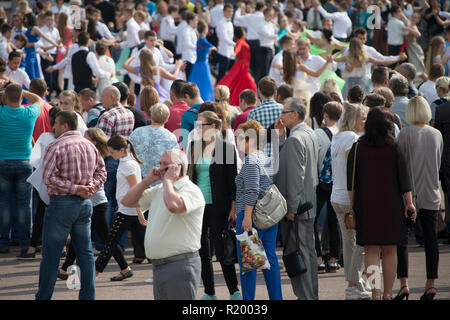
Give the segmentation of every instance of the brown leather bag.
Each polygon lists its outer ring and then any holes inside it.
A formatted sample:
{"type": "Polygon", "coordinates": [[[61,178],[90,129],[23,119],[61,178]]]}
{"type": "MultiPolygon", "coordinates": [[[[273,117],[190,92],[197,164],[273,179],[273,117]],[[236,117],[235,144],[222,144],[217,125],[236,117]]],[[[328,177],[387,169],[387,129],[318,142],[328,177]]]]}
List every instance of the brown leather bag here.
{"type": "Polygon", "coordinates": [[[354,200],[354,186],[355,176],[356,158],[358,143],[359,142],[356,142],[354,154],[353,164],[352,181],[352,189],[350,195],[350,207],[349,212],[345,214],[345,224],[347,229],[354,229],[356,228],[356,224],[355,215],[353,208],[354,200]]]}

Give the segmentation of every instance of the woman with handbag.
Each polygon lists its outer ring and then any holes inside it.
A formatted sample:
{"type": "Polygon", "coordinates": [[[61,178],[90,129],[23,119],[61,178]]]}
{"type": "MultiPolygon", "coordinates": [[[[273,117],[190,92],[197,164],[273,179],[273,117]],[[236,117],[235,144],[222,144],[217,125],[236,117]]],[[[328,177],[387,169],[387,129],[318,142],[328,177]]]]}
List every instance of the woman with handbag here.
{"type": "MultiPolygon", "coordinates": [[[[418,212],[417,218],[423,229],[427,279],[422,300],[432,300],[436,293],[434,282],[438,277],[438,265],[439,259],[438,240],[436,232],[437,214],[440,209],[441,199],[440,195],[439,172],[443,147],[443,140],[440,131],[427,125],[431,118],[431,111],[427,101],[422,97],[418,96],[410,99],[406,111],[406,120],[412,125],[401,130],[398,139],[398,144],[408,161],[412,179],[413,195],[418,212]]],[[[401,288],[396,298],[400,300],[409,296],[407,246],[398,247],[398,277],[401,282],[401,288]]]]}
{"type": "Polygon", "coordinates": [[[354,142],[358,140],[359,136],[364,130],[364,124],[368,108],[362,105],[346,103],[344,114],[341,118],[338,134],[334,135],[331,144],[331,161],[333,180],[332,192],[330,200],[339,222],[342,237],[345,279],[348,283],[345,294],[347,300],[370,299],[372,294],[366,290],[365,282],[362,278],[362,273],[364,256],[364,249],[356,244],[356,237],[355,230],[346,228],[345,217],[350,210],[350,201],[347,189],[347,156],[354,142]]]}
{"type": "Polygon", "coordinates": [[[411,220],[415,221],[415,208],[412,202],[411,182],[406,159],[398,147],[392,135],[393,125],[393,117],[384,107],[376,107],[369,111],[365,125],[365,134],[353,146],[348,156],[347,167],[347,184],[350,199],[353,203],[356,226],[356,244],[364,247],[366,273],[372,287],[372,300],[381,300],[380,251],[382,255],[382,259],[384,290],[383,299],[392,300],[392,292],[397,266],[397,245],[403,242],[403,236],[406,232],[406,224],[403,216],[408,217],[407,211],[411,212],[411,220]]]}
{"type": "MultiPolygon", "coordinates": [[[[263,272],[270,300],[282,300],[281,278],[276,251],[276,242],[278,227],[277,223],[270,227],[265,229],[256,228],[252,223],[252,218],[255,206],[258,200],[261,196],[261,190],[268,190],[272,183],[272,178],[266,173],[271,171],[266,165],[269,161],[263,151],[263,140],[265,136],[265,130],[258,121],[251,120],[239,125],[238,132],[238,149],[246,155],[242,169],[236,177],[235,181],[236,185],[236,210],[237,214],[236,229],[237,235],[247,232],[251,232],[253,228],[256,229],[265,249],[266,254],[270,264],[270,269],[264,269],[263,272]]],[[[257,271],[255,270],[243,273],[242,268],[240,243],[237,240],[237,251],[241,272],[240,272],[242,292],[244,300],[254,300],[255,296],[257,271]]]]}
{"type": "Polygon", "coordinates": [[[235,214],[235,185],[234,180],[237,174],[237,156],[234,145],[224,140],[221,133],[222,122],[217,114],[211,111],[205,111],[200,113],[195,124],[200,139],[192,141],[189,148],[190,164],[188,170],[190,179],[200,188],[204,196],[206,203],[203,219],[200,254],[202,265],[201,275],[205,290],[202,300],[216,300],[214,284],[214,274],[211,256],[211,244],[214,245],[216,256],[221,266],[230,295],[230,300],[243,300],[238,288],[238,283],[234,264],[224,264],[224,244],[221,237],[222,233],[227,227],[227,221],[236,219],[235,214]]]}

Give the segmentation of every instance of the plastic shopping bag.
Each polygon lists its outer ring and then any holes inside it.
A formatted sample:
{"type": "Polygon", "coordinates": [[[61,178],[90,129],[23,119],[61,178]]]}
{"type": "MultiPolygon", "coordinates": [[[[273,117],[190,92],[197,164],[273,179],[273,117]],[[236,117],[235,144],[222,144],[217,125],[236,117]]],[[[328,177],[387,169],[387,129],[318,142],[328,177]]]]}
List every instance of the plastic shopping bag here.
{"type": "Polygon", "coordinates": [[[252,235],[249,235],[249,233],[245,232],[239,235],[236,235],[236,239],[240,241],[240,245],[242,266],[242,273],[258,269],[270,269],[270,264],[266,255],[264,247],[262,241],[258,238],[257,230],[253,228],[252,231],[252,235]]]}

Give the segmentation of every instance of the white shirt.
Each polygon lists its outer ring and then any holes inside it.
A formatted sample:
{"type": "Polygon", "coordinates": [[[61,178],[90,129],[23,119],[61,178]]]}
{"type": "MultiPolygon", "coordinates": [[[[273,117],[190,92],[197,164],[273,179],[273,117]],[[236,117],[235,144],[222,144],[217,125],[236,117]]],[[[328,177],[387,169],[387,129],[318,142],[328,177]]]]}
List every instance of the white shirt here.
{"type": "MultiPolygon", "coordinates": [[[[93,52],[89,52],[86,57],[86,63],[88,64],[92,71],[93,75],[100,79],[106,78],[110,78],[111,77],[111,73],[106,71],[103,71],[100,67],[97,59],[95,54],[93,52]]],[[[79,51],[88,51],[90,50],[86,47],[79,47],[79,51]]]]}
{"type": "Polygon", "coordinates": [[[331,157],[332,159],[331,163],[333,175],[333,182],[331,198],[331,202],[343,205],[350,205],[350,203],[347,188],[347,161],[346,152],[350,150],[359,137],[354,131],[343,131],[332,137],[331,157]]]}
{"type": "Polygon", "coordinates": [[[162,19],[159,31],[160,37],[162,40],[175,42],[175,36],[177,32],[177,28],[175,25],[173,17],[170,15],[168,15],[162,19]]]}
{"type": "MultiPolygon", "coordinates": [[[[45,26],[41,28],[41,30],[45,35],[56,43],[59,43],[60,39],[60,35],[58,29],[56,28],[51,28],[51,29],[46,26],[45,26]]],[[[39,41],[41,47],[47,47],[52,46],[52,44],[44,39],[42,37],[39,41]]],[[[53,47],[53,48],[47,51],[47,53],[51,54],[55,54],[58,52],[57,51],[56,47],[53,47]]]]}
{"type": "MultiPolygon", "coordinates": [[[[317,71],[321,69],[326,62],[326,60],[319,56],[308,54],[308,56],[306,60],[300,59],[304,65],[313,71],[317,71]]],[[[316,88],[318,92],[320,86],[320,77],[313,77],[309,75],[305,76],[304,72],[298,72],[302,75],[299,80],[304,80],[304,81],[312,86],[312,88],[316,88]]],[[[334,61],[333,64],[333,69],[335,70],[337,65],[334,61]]]]}
{"type": "Polygon", "coordinates": [[[140,24],[139,25],[141,31],[144,30],[142,31],[146,31],[150,30],[149,24],[148,23],[144,21],[145,22],[143,22],[140,24]]]}
{"type": "Polygon", "coordinates": [[[120,159],[119,165],[117,171],[117,180],[116,197],[118,205],[118,212],[128,216],[138,216],[136,208],[132,208],[124,206],[121,202],[122,199],[129,190],[131,188],[126,178],[127,177],[132,175],[136,176],[138,184],[141,180],[141,169],[139,163],[130,155],[120,159]]]}
{"type": "Polygon", "coordinates": [[[176,28],[177,42],[176,49],[176,53],[180,55],[182,54],[182,50],[181,47],[183,42],[181,38],[184,28],[185,28],[188,26],[187,22],[183,20],[176,28]]]}
{"type": "Polygon", "coordinates": [[[17,29],[14,27],[12,31],[11,38],[13,41],[15,37],[15,36],[19,34],[26,34],[24,33],[28,30],[24,27],[21,28],[23,29],[17,29]]]}
{"type": "Polygon", "coordinates": [[[65,13],[66,14],[69,16],[70,16],[70,11],[68,6],[64,5],[63,5],[60,10],[57,6],[58,5],[54,5],[51,10],[53,14],[65,13]]]}
{"type": "Polygon", "coordinates": [[[200,188],[190,181],[188,177],[184,177],[174,183],[174,188],[176,192],[183,200],[187,211],[183,213],[174,213],[170,212],[165,204],[163,194],[164,192],[163,183],[149,189],[145,190],[139,202],[141,211],[149,210],[149,214],[144,243],[147,257],[151,259],[160,259],[169,257],[180,254],[195,252],[199,250],[201,246],[200,242],[205,201],[200,188]]]}
{"type": "Polygon", "coordinates": [[[0,57],[4,59],[6,61],[8,61],[8,55],[9,57],[8,48],[8,38],[7,40],[4,36],[0,36],[0,57]]]}
{"type": "Polygon", "coordinates": [[[387,40],[388,45],[394,45],[398,46],[403,44],[404,40],[404,36],[408,34],[408,31],[403,31],[403,28],[405,28],[405,26],[404,22],[397,18],[391,17],[388,22],[387,27],[387,33],[388,37],[387,40]]]}
{"type": "Polygon", "coordinates": [[[218,39],[218,54],[230,58],[234,53],[235,42],[233,41],[234,31],[233,25],[231,20],[224,19],[218,23],[216,28],[216,32],[218,39]]]}
{"type": "Polygon", "coordinates": [[[234,24],[237,26],[241,26],[247,28],[247,35],[246,40],[258,40],[259,38],[258,31],[262,23],[264,23],[264,17],[263,13],[259,11],[252,14],[241,15],[241,9],[239,8],[236,12],[234,18],[234,24]]]}
{"type": "Polygon", "coordinates": [[[210,14],[211,20],[210,24],[212,28],[216,28],[217,24],[224,18],[223,12],[224,4],[217,4],[219,5],[215,5],[211,10],[210,8],[210,14]]]}
{"type": "Polygon", "coordinates": [[[430,105],[436,100],[440,98],[439,97],[436,90],[435,84],[436,83],[430,80],[428,80],[422,84],[419,88],[418,90],[427,101],[430,105]]]}
{"type": "Polygon", "coordinates": [[[127,29],[126,39],[125,41],[120,43],[120,47],[122,48],[129,47],[127,48],[132,48],[140,44],[139,36],[138,34],[140,30],[140,27],[134,19],[135,18],[131,18],[131,19],[127,21],[126,26],[127,26],[126,31],[127,29]]]}
{"type": "Polygon", "coordinates": [[[88,129],[84,120],[82,116],[77,112],[75,112],[77,116],[78,123],[77,128],[77,132],[78,130],[83,137],[84,135],[87,130],[88,129]]]}
{"type": "MultiPolygon", "coordinates": [[[[99,57],[98,60],[101,70],[108,72],[111,74],[115,75],[115,64],[114,60],[110,57],[109,57],[105,55],[99,57]]],[[[107,87],[118,81],[114,75],[112,78],[105,78],[99,79],[97,87],[97,96],[101,96],[102,91],[107,87]]]]}
{"type": "Polygon", "coordinates": [[[346,12],[342,12],[328,13],[320,4],[317,9],[324,18],[332,19],[334,23],[333,24],[333,37],[343,39],[350,37],[352,30],[352,24],[351,20],[346,12]]]}
{"type": "Polygon", "coordinates": [[[23,70],[19,68],[17,70],[13,71],[7,66],[6,76],[11,79],[18,84],[27,88],[29,88],[30,82],[30,80],[28,74],[23,70]]]}
{"type": "Polygon", "coordinates": [[[193,64],[195,63],[197,57],[196,52],[197,35],[195,31],[195,29],[188,25],[182,30],[182,33],[178,39],[178,43],[182,43],[180,45],[180,50],[182,55],[182,59],[183,61],[187,61],[193,64]]]}
{"type": "Polygon", "coordinates": [[[106,24],[103,23],[99,21],[96,24],[96,29],[99,35],[103,38],[103,37],[107,39],[108,40],[112,40],[116,39],[114,37],[106,25],[106,24]]]}
{"type": "Polygon", "coordinates": [[[277,68],[273,68],[274,64],[283,65],[283,51],[279,51],[274,57],[272,61],[271,66],[269,72],[269,76],[273,78],[276,82],[278,87],[283,83],[283,78],[281,72],[281,70],[277,68]]]}
{"type": "Polygon", "coordinates": [[[273,48],[277,39],[277,32],[276,27],[272,22],[268,22],[264,20],[260,27],[258,31],[258,34],[260,43],[260,47],[273,48]]]}

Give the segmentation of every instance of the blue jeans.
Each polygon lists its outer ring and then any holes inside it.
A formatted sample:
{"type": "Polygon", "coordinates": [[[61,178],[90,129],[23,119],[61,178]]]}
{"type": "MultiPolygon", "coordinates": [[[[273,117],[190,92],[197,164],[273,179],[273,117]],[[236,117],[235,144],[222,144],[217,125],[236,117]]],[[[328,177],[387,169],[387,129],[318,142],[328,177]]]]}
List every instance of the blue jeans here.
{"type": "MultiPolygon", "coordinates": [[[[104,185],[104,189],[108,202],[108,208],[106,214],[107,221],[110,229],[114,221],[116,214],[117,203],[116,196],[116,187],[117,183],[116,179],[117,169],[119,164],[119,160],[115,160],[111,157],[107,157],[105,160],[105,166],[107,173],[107,179],[104,185]]],[[[125,231],[120,240],[119,244],[122,250],[125,250],[126,244],[127,231],[125,231]]],[[[97,236],[95,239],[95,248],[100,251],[102,250],[104,246],[97,236]]]]}
{"type": "Polygon", "coordinates": [[[42,259],[40,266],[39,281],[39,288],[36,294],[36,300],[50,300],[53,294],[55,284],[57,277],[60,259],[62,250],[70,233],[75,250],[77,259],[77,263],[80,269],[80,280],[81,286],[79,294],[79,300],[95,300],[95,266],[91,240],[91,226],[92,204],[90,200],[83,199],[77,196],[52,196],[44,217],[42,259]]]}
{"type": "Polygon", "coordinates": [[[10,231],[14,221],[19,234],[20,242],[20,246],[22,250],[27,249],[30,244],[31,222],[31,210],[30,205],[32,186],[25,180],[32,174],[32,168],[28,160],[0,160],[0,248],[5,249],[9,247],[10,231]]]}
{"type": "MultiPolygon", "coordinates": [[[[261,240],[264,246],[265,251],[270,264],[270,269],[264,269],[263,272],[270,300],[282,300],[281,278],[280,273],[277,256],[276,255],[276,242],[278,227],[278,223],[273,226],[264,230],[260,230],[253,226],[258,232],[258,236],[261,240]]],[[[240,241],[237,241],[237,252],[240,269],[240,275],[243,299],[244,300],[254,300],[256,287],[257,270],[250,271],[243,274],[242,269],[240,245],[240,241]]],[[[244,211],[242,211],[237,215],[236,226],[236,235],[243,234],[242,223],[244,216],[244,211]]]]}

